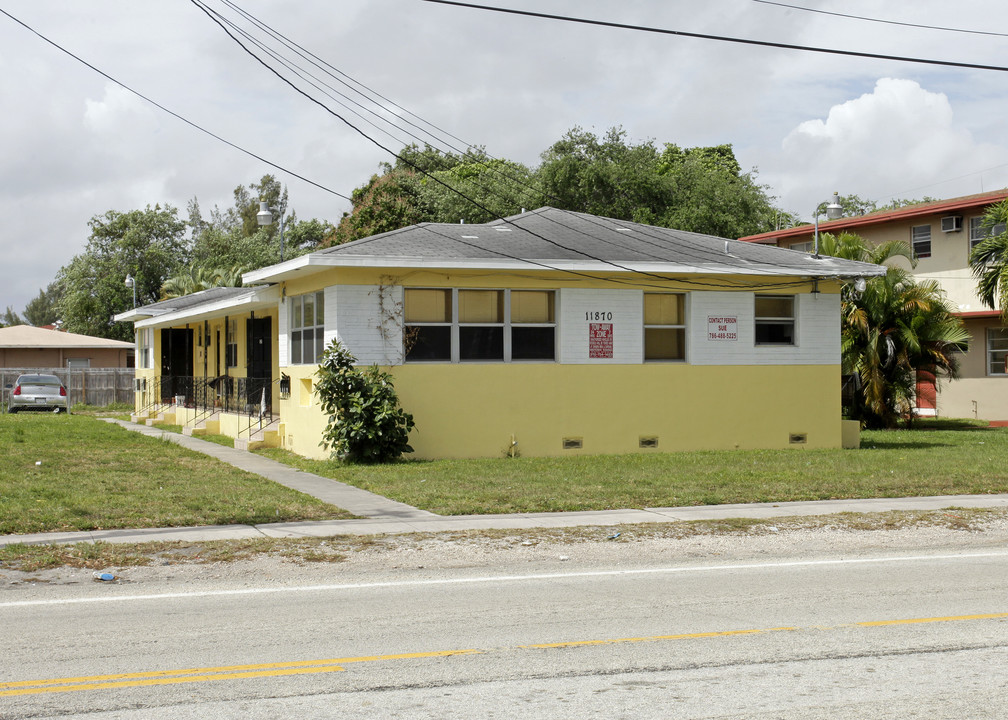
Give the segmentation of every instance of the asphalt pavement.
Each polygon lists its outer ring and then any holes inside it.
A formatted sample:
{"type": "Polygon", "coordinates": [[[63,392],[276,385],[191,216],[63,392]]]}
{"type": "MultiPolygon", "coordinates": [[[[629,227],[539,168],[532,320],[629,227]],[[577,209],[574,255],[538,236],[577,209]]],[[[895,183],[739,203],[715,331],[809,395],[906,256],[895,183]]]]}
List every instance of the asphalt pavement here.
{"type": "Polygon", "coordinates": [[[360,519],[169,528],[129,529],[42,533],[0,536],[0,547],[13,544],[61,544],[97,541],[127,543],[162,541],[201,541],[265,537],[286,538],[500,529],[520,529],[598,526],[738,518],[762,519],[847,513],[876,513],[892,511],[930,511],[952,507],[975,508],[1008,508],[1008,494],[970,495],[738,504],[572,512],[450,516],[437,515],[334,480],[298,470],[256,454],[188,436],[121,420],[109,420],[129,430],[171,441],[189,449],[214,457],[235,467],[267,478],[357,515],[360,519]]]}

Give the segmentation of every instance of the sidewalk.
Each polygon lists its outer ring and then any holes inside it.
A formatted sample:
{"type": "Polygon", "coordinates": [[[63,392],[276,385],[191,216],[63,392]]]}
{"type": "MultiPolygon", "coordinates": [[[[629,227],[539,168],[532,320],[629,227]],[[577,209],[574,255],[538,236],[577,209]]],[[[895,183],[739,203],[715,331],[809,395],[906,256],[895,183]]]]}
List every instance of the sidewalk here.
{"type": "Polygon", "coordinates": [[[947,496],[694,506],[687,507],[496,515],[440,516],[330,479],[297,470],[264,457],[199,439],[128,422],[110,420],[128,429],[154,437],[161,437],[193,450],[212,456],[241,469],[260,475],[344,509],[364,519],[175,528],[129,529],[0,536],[0,547],[12,544],[61,544],[83,542],[105,542],[134,543],[164,541],[192,542],[263,537],[286,538],[500,529],[523,529],[598,526],[738,518],[762,519],[844,513],[875,513],[891,511],[929,511],[952,507],[1008,509],[1008,494],[947,496]]]}

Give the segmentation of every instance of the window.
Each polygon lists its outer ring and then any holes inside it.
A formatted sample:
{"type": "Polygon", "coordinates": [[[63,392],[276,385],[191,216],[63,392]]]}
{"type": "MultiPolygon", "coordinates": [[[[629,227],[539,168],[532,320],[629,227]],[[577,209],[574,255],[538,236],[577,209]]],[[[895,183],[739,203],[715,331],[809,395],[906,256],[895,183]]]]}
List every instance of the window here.
{"type": "Polygon", "coordinates": [[[290,345],[290,364],[317,364],[321,359],[324,348],[324,293],[320,291],[289,298],[290,306],[289,339],[290,345]]]}
{"type": "Polygon", "coordinates": [[[460,361],[496,360],[504,360],[504,290],[458,290],[459,354],[460,361]]]}
{"type": "Polygon", "coordinates": [[[644,361],[670,360],[685,361],[685,295],[668,293],[644,293],[644,361]]]}
{"type": "Polygon", "coordinates": [[[226,348],[225,352],[226,362],[226,368],[236,367],[238,363],[237,354],[238,347],[237,332],[237,319],[228,319],[226,327],[226,348]]]}
{"type": "Polygon", "coordinates": [[[814,242],[810,240],[793,244],[789,246],[789,249],[801,252],[812,253],[814,249],[814,242]]]}
{"type": "Polygon", "coordinates": [[[930,225],[916,226],[911,228],[911,237],[914,258],[926,258],[931,256],[931,229],[930,225]]]}
{"type": "Polygon", "coordinates": [[[450,361],[452,341],[452,303],[451,290],[439,289],[411,289],[404,290],[405,322],[404,341],[405,357],[407,361],[450,361]]]}
{"type": "Polygon", "coordinates": [[[976,245],[989,237],[995,236],[1004,232],[1006,228],[1005,224],[1000,223],[992,227],[984,227],[984,216],[970,217],[969,226],[969,248],[971,252],[976,245]]]}
{"type": "Polygon", "coordinates": [[[90,368],[90,358],[67,358],[67,369],[83,369],[90,368]]]}
{"type": "Polygon", "coordinates": [[[555,292],[532,290],[435,289],[407,288],[404,292],[404,348],[406,362],[443,361],[467,362],[490,361],[555,360],[556,346],[555,292]]]}
{"type": "Polygon", "coordinates": [[[987,330],[987,361],[988,375],[1008,375],[1008,369],[1006,369],[1006,360],[1008,360],[1008,329],[994,329],[992,328],[987,330]]]}
{"type": "Polygon", "coordinates": [[[510,291],[511,351],[511,360],[555,360],[556,327],[555,322],[555,295],[553,291],[523,291],[510,291]]]}
{"type": "Polygon", "coordinates": [[[136,353],[139,360],[139,367],[143,369],[149,369],[153,367],[153,328],[145,328],[137,331],[136,337],[137,339],[137,348],[136,353]]]}
{"type": "Polygon", "coordinates": [[[795,316],[794,307],[795,300],[794,296],[755,295],[755,341],[757,345],[794,345],[795,316]]]}

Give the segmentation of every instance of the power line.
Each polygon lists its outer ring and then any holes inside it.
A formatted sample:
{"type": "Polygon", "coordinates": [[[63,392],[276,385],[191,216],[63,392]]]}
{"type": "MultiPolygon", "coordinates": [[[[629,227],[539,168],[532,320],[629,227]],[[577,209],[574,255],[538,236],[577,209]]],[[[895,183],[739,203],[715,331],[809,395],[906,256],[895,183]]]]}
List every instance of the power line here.
{"type": "Polygon", "coordinates": [[[753,2],[807,12],[859,20],[868,22],[948,32],[1003,37],[1008,37],[1006,33],[955,28],[888,20],[835,12],[783,3],[770,0],[753,0],[753,2]]]}
{"type": "Polygon", "coordinates": [[[903,62],[959,68],[1008,72],[1008,66],[999,66],[938,60],[853,51],[757,40],[635,25],[568,16],[489,6],[452,0],[422,0],[425,2],[530,17],[614,28],[747,45],[853,57],[888,60],[903,62]]]}
{"type": "Polygon", "coordinates": [[[184,117],[106,73],[67,49],[40,33],[17,18],[0,8],[1,13],[56,49],[60,51],[122,88],[150,104],[201,132],[237,150],[286,174],[301,180],[324,191],[349,201],[351,198],[269,160],[226,139],[184,117]]]}
{"type": "MultiPolygon", "coordinates": [[[[207,7],[203,0],[189,0],[226,33],[241,48],[271,73],[298,93],[342,122],[368,141],[470,203],[492,217],[497,217],[495,213],[476,200],[450,185],[410,160],[387,147],[352,123],[346,118],[296,85],[254,52],[233,33],[214,11],[207,7]]],[[[523,228],[514,221],[506,218],[498,218],[521,229],[546,243],[558,248],[628,273],[654,278],[667,283],[668,278],[658,274],[633,269],[622,264],[601,258],[576,248],[570,247],[530,230],[523,228]]],[[[508,258],[540,265],[553,270],[557,269],[547,265],[498,251],[494,252],[508,258]]],[[[710,286],[728,287],[728,285],[709,284],[698,281],[686,281],[695,284],[702,284],[710,286]]]]}

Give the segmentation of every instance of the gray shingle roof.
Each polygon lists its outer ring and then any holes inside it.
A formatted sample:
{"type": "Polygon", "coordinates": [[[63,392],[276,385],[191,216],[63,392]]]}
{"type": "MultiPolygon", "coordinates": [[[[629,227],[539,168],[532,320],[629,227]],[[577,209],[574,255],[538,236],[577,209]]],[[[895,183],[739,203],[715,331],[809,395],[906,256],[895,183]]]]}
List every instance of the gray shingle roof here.
{"type": "Polygon", "coordinates": [[[701,234],[544,207],[537,210],[484,224],[453,224],[423,223],[318,251],[312,255],[330,258],[415,258],[427,260],[472,261],[522,260],[549,265],[551,261],[564,261],[600,263],[618,272],[625,265],[670,265],[665,272],[677,271],[761,274],[790,274],[824,276],[845,275],[876,275],[881,270],[878,266],[829,258],[814,259],[804,253],[701,234]]]}

